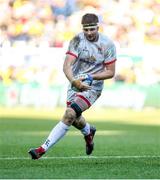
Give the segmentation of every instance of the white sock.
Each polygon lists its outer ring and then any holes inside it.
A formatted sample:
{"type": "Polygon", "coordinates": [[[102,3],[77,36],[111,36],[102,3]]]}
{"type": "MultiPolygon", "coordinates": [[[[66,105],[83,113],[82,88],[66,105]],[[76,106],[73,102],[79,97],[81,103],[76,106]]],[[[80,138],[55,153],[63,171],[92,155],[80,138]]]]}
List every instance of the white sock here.
{"type": "Polygon", "coordinates": [[[85,136],[89,134],[90,134],[90,127],[89,123],[86,123],[85,127],[82,129],[81,128],[81,133],[85,136]]]}
{"type": "Polygon", "coordinates": [[[45,142],[41,147],[45,149],[46,152],[51,146],[52,146],[56,143],[65,135],[69,128],[69,126],[65,124],[61,121],[52,129],[52,130],[49,135],[45,142]]]}

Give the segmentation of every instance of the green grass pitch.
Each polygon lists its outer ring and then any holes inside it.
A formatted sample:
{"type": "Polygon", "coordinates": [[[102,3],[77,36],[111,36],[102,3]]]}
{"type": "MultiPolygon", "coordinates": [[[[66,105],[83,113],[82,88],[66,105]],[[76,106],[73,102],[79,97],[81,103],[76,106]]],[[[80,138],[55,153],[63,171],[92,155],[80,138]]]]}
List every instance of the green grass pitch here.
{"type": "MultiPolygon", "coordinates": [[[[134,124],[129,114],[123,116],[128,120],[124,122],[121,118],[122,114],[116,119],[109,117],[105,120],[100,118],[89,122],[97,127],[97,132],[95,138],[95,150],[91,156],[86,156],[85,151],[85,145],[83,137],[80,132],[79,132],[72,127],[68,133],[61,141],[48,151],[44,158],[37,160],[31,160],[27,152],[30,148],[39,146],[45,139],[52,128],[58,121],[57,119],[46,118],[44,117],[40,118],[22,117],[0,117],[0,179],[160,179],[160,123],[156,123],[148,124],[149,119],[146,120],[142,118],[141,113],[137,113],[137,118],[134,124]],[[138,123],[142,121],[144,123],[138,123]]],[[[152,117],[158,120],[158,113],[156,118],[153,114],[150,117],[152,121],[152,117]]]]}

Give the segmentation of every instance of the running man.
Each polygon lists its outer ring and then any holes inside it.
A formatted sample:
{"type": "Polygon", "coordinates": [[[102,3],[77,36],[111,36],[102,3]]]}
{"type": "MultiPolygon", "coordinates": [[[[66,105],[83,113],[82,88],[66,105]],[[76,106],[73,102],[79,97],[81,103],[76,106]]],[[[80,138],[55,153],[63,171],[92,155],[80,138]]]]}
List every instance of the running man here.
{"type": "Polygon", "coordinates": [[[60,121],[51,131],[45,142],[40,147],[29,150],[29,155],[30,153],[32,159],[38,159],[47,152],[49,148],[53,147],[60,139],[62,139],[72,125],[76,128],[81,131],[84,136],[85,141],[86,145],[86,154],[90,155],[94,149],[94,144],[93,140],[96,130],[96,128],[87,123],[85,119],[82,114],[85,110],[89,109],[96,100],[100,97],[103,87],[104,80],[114,77],[115,72],[116,54],[116,48],[112,40],[106,36],[98,32],[99,28],[98,23],[99,23],[98,16],[91,13],[86,13],[82,18],[81,23],[83,27],[83,31],[75,36],[70,42],[64,63],[63,67],[63,71],[70,83],[67,94],[67,106],[64,115],[60,121]]]}

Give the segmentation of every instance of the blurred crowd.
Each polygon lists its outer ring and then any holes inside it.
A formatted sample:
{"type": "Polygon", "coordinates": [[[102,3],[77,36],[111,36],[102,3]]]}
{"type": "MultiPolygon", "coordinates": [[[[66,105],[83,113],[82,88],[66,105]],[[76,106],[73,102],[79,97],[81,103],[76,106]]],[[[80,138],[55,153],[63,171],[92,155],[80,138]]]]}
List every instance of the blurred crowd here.
{"type": "Polygon", "coordinates": [[[100,31],[110,37],[116,43],[118,58],[116,68],[116,74],[114,78],[105,82],[105,90],[116,86],[125,83],[125,89],[107,94],[106,93],[107,101],[102,100],[101,106],[117,104],[121,107],[132,107],[139,108],[143,107],[144,101],[146,96],[140,91],[136,91],[126,87],[140,87],[141,85],[148,88],[155,85],[156,91],[153,91],[150,99],[159,103],[159,99],[156,93],[159,94],[160,74],[159,47],[160,43],[160,0],[0,0],[0,98],[0,106],[7,106],[11,107],[19,105],[25,106],[48,107],[53,107],[64,103],[65,95],[68,82],[61,70],[64,59],[66,48],[70,39],[82,30],[81,23],[81,17],[86,13],[91,12],[97,14],[100,20],[100,31]]]}
{"type": "MultiPolygon", "coordinates": [[[[64,76],[62,69],[65,53],[64,48],[35,48],[27,49],[23,52],[19,52],[19,48],[12,48],[12,51],[7,48],[6,47],[6,51],[3,47],[0,51],[0,82],[7,86],[13,85],[13,83],[24,84],[33,84],[42,86],[47,87],[58,85],[63,86],[69,83],[64,76]]],[[[114,78],[109,80],[105,81],[105,86],[112,85],[116,82],[117,83],[136,84],[144,86],[149,86],[155,84],[160,84],[160,62],[157,58],[157,54],[159,53],[158,49],[150,48],[149,50],[145,48],[145,52],[138,54],[137,50],[136,52],[131,54],[128,50],[124,51],[120,51],[118,54],[116,66],[116,74],[114,78]]]]}
{"type": "Polygon", "coordinates": [[[81,26],[80,21],[83,14],[87,12],[93,12],[99,15],[100,21],[100,31],[109,36],[116,42],[118,47],[127,47],[142,46],[144,43],[158,45],[160,44],[160,15],[159,11],[160,7],[160,0],[0,0],[0,47],[34,46],[35,47],[43,46],[48,47],[64,47],[66,42],[67,42],[77,33],[81,30],[81,26]]]}
{"type": "MultiPolygon", "coordinates": [[[[126,57],[119,58],[117,65],[117,73],[115,79],[110,81],[123,82],[134,84],[147,84],[160,83],[160,64],[158,60],[157,53],[153,50],[160,45],[160,0],[0,0],[0,47],[61,47],[65,48],[71,38],[82,29],[81,24],[81,19],[82,15],[88,12],[96,13],[99,17],[100,21],[100,31],[112,38],[118,47],[117,49],[134,48],[141,51],[141,60],[135,63],[131,57],[126,58],[126,57]],[[143,49],[144,46],[153,48],[148,50],[143,49]]],[[[34,65],[34,58],[24,54],[23,60],[27,62],[30,57],[33,64],[29,65],[24,64],[20,66],[13,65],[13,63],[9,66],[0,67],[0,81],[2,80],[4,84],[8,85],[15,81],[22,83],[34,82],[38,83],[51,85],[58,82],[62,82],[58,72],[55,67],[49,66],[38,66],[34,65]]],[[[12,55],[8,58],[7,51],[4,55],[0,52],[1,61],[6,61],[5,58],[11,59],[12,55]]],[[[14,61],[18,58],[15,55],[14,61]]],[[[124,53],[127,55],[128,51],[124,53]]]]}

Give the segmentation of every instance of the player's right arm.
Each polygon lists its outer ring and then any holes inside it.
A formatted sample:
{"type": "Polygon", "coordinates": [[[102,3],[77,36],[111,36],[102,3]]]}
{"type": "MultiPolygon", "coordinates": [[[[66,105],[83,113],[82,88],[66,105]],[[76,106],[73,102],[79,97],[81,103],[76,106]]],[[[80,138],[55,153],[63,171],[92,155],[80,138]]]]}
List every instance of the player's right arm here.
{"type": "Polygon", "coordinates": [[[79,47],[81,39],[80,38],[78,34],[77,36],[76,36],[70,41],[67,53],[66,52],[66,57],[64,62],[63,69],[65,75],[72,85],[73,86],[79,90],[82,91],[90,89],[90,86],[87,85],[83,83],[82,82],[83,79],[82,78],[78,79],[75,79],[74,75],[73,77],[72,67],[77,59],[78,57],[79,52],[80,54],[79,50],[80,51],[79,47]]]}
{"type": "Polygon", "coordinates": [[[83,79],[82,78],[78,79],[75,79],[73,75],[72,68],[72,67],[76,60],[76,57],[72,55],[68,54],[67,53],[63,66],[63,71],[67,78],[70,82],[72,85],[73,86],[78,89],[78,90],[83,91],[90,89],[90,86],[87,85],[83,83],[82,82],[83,79]]]}
{"type": "Polygon", "coordinates": [[[74,77],[72,71],[72,66],[75,62],[76,61],[76,57],[72,56],[68,54],[67,53],[63,66],[63,71],[67,78],[70,82],[71,84],[74,79],[74,77]]]}

